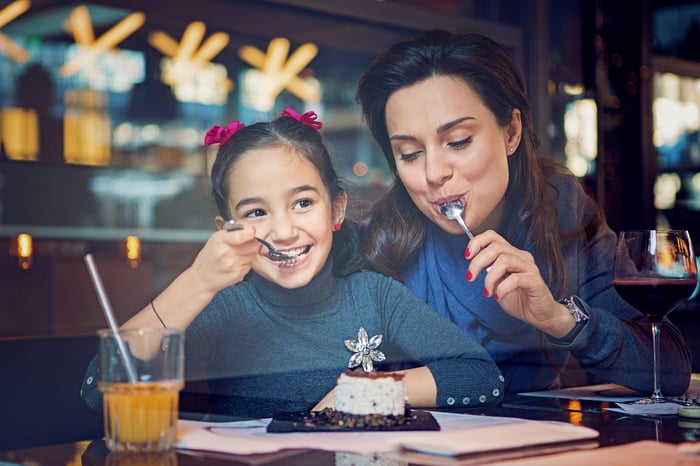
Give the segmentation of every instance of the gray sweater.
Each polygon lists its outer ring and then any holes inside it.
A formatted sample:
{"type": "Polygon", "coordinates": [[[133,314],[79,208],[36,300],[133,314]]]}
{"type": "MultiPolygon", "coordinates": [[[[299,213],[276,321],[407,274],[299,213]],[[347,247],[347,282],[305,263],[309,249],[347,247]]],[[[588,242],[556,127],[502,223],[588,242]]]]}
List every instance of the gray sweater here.
{"type": "MultiPolygon", "coordinates": [[[[186,330],[186,369],[188,380],[207,380],[213,413],[248,418],[268,417],[278,412],[309,410],[333,388],[339,373],[346,369],[352,353],[345,347],[344,340],[357,339],[360,326],[371,336],[382,334],[382,342],[378,349],[387,356],[382,369],[408,365],[426,365],[431,372],[437,384],[437,405],[442,406],[478,406],[500,403],[505,380],[486,350],[458,328],[438,315],[399,282],[373,272],[361,272],[342,278],[333,276],[329,263],[311,283],[299,289],[284,289],[253,273],[242,283],[221,290],[186,330]]],[[[97,391],[85,382],[83,394],[90,406],[99,405],[97,391]]]]}

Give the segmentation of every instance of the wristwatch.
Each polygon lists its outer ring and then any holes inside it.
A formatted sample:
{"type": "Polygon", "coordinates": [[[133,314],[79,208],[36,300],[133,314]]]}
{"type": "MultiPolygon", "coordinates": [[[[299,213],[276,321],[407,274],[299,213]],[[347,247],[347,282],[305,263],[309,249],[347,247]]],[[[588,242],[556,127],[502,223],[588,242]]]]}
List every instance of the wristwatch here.
{"type": "Polygon", "coordinates": [[[569,296],[561,299],[558,302],[564,305],[569,311],[574,318],[576,323],[582,322],[590,319],[584,308],[579,302],[579,298],[576,296],[569,296]]]}

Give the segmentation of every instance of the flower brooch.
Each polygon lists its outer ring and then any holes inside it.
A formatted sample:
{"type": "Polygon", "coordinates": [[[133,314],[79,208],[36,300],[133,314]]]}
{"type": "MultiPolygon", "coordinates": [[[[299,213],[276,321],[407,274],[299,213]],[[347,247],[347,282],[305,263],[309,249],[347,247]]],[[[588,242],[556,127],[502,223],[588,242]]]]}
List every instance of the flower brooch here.
{"type": "Polygon", "coordinates": [[[364,327],[360,327],[357,336],[357,340],[348,339],[344,341],[345,347],[353,353],[348,362],[348,368],[353,369],[361,364],[365,372],[372,372],[374,369],[373,362],[383,362],[386,358],[383,352],[377,349],[382,341],[383,335],[376,335],[369,338],[367,333],[364,327]]]}

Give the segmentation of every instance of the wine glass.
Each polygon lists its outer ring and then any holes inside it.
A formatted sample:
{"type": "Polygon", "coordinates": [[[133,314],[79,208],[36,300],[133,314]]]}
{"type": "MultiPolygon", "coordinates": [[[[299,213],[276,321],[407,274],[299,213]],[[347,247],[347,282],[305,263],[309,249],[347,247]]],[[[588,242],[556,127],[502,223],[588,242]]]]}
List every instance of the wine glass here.
{"type": "Polygon", "coordinates": [[[619,295],[638,310],[645,314],[651,324],[653,343],[653,376],[654,390],[647,402],[657,403],[665,401],[660,391],[660,331],[663,318],[691,296],[697,286],[697,268],[690,235],[687,230],[638,230],[621,232],[617,244],[613,270],[613,283],[619,295]]]}

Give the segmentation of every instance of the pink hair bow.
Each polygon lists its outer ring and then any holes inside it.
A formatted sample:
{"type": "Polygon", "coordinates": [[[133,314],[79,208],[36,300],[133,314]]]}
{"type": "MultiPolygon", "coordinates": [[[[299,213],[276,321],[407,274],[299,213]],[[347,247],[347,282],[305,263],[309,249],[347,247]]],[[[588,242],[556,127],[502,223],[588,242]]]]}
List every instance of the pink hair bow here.
{"type": "Polygon", "coordinates": [[[237,120],[233,120],[225,127],[215,125],[210,128],[205,135],[204,144],[208,146],[215,143],[224,144],[232,135],[245,126],[244,124],[237,120]]]}
{"type": "Polygon", "coordinates": [[[309,111],[303,114],[304,115],[299,115],[297,112],[290,108],[286,108],[282,113],[282,116],[286,116],[291,117],[297,120],[306,125],[318,130],[322,129],[323,123],[320,121],[318,121],[318,115],[313,111],[309,111]]]}

